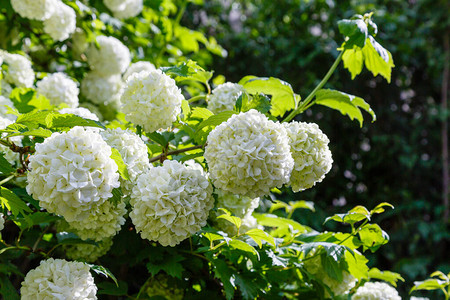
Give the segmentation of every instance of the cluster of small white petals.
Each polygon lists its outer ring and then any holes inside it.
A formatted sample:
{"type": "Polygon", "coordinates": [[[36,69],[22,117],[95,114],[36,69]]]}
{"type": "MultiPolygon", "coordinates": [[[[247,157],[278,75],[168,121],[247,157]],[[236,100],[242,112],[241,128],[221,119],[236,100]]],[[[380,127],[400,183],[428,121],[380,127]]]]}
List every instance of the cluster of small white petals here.
{"type": "Polygon", "coordinates": [[[162,166],[152,168],[138,177],[132,192],[130,201],[132,208],[130,216],[134,225],[143,238],[159,242],[164,246],[175,246],[199,230],[205,225],[208,215],[214,204],[214,200],[212,196],[212,187],[208,180],[200,171],[189,168],[179,162],[166,160],[162,166]]]}
{"type": "Polygon", "coordinates": [[[13,114],[10,114],[9,115],[7,106],[11,108],[14,108],[14,104],[13,103],[10,99],[0,95],[0,117],[8,119],[12,121],[15,121],[17,117],[17,116],[13,114]]]}
{"type": "Polygon", "coordinates": [[[11,93],[13,89],[10,84],[5,81],[6,80],[1,80],[1,90],[0,94],[8,98],[9,98],[10,94],[11,93]]]}
{"type": "Polygon", "coordinates": [[[56,41],[63,41],[69,38],[70,35],[75,32],[76,26],[76,14],[74,9],[60,1],[57,1],[55,5],[55,10],[53,14],[43,22],[44,26],[44,32],[50,35],[51,38],[56,41]]]}
{"type": "Polygon", "coordinates": [[[329,142],[328,138],[319,128],[317,124],[313,123],[295,122],[283,123],[287,131],[289,138],[289,143],[294,161],[294,168],[291,175],[290,182],[293,191],[296,192],[310,188],[323,180],[325,176],[331,169],[333,161],[331,152],[328,146],[329,142]]]}
{"type": "Polygon", "coordinates": [[[425,297],[419,297],[411,296],[410,300],[429,300],[429,298],[425,297]]]}
{"type": "Polygon", "coordinates": [[[11,0],[11,4],[14,10],[21,16],[25,18],[38,20],[42,21],[50,17],[54,13],[57,0],[11,0]]]}
{"type": "Polygon", "coordinates": [[[51,104],[56,106],[63,103],[67,104],[69,107],[74,108],[78,106],[79,100],[78,98],[79,90],[76,82],[65,74],[60,72],[50,74],[38,82],[37,83],[37,91],[38,95],[42,95],[49,99],[50,103],[51,104]]]}
{"type": "Polygon", "coordinates": [[[41,262],[38,267],[28,272],[24,279],[20,291],[22,300],[37,300],[54,299],[65,300],[63,299],[80,300],[97,299],[96,295],[97,291],[93,276],[91,275],[89,266],[81,262],[73,262],[60,259],[55,259],[51,258],[41,262]]]}
{"type": "Polygon", "coordinates": [[[397,290],[388,284],[383,282],[366,282],[363,286],[359,287],[356,292],[351,299],[354,300],[402,300],[398,293],[397,290]]]}
{"type": "Polygon", "coordinates": [[[81,127],[74,127],[70,131],[62,133],[54,133],[42,143],[36,145],[36,153],[29,159],[31,171],[27,174],[28,183],[27,192],[40,202],[41,206],[51,212],[61,215],[69,222],[76,220],[83,221],[86,216],[93,213],[103,202],[112,197],[112,190],[119,187],[119,176],[117,172],[118,168],[111,156],[111,149],[97,132],[81,127]]]}
{"type": "Polygon", "coordinates": [[[202,165],[193,159],[192,159],[185,161],[184,164],[188,169],[197,170],[201,172],[204,177],[209,178],[209,174],[205,171],[202,165]]]}
{"type": "Polygon", "coordinates": [[[66,245],[63,247],[67,258],[74,260],[80,261],[84,261],[90,263],[94,262],[100,257],[106,254],[110,249],[113,243],[112,238],[108,238],[97,242],[97,245],[87,244],[82,244],[66,245]]]}
{"type": "Polygon", "coordinates": [[[64,108],[60,110],[59,109],[59,113],[64,114],[73,114],[79,116],[83,118],[92,120],[97,121],[99,121],[99,119],[97,115],[93,113],[88,109],[83,107],[78,107],[76,108],[64,108]]]}
{"type": "Polygon", "coordinates": [[[118,150],[121,155],[123,160],[126,165],[130,180],[122,180],[121,185],[123,191],[125,195],[128,195],[135,183],[137,177],[151,167],[148,156],[148,148],[140,137],[132,131],[116,128],[114,129],[108,129],[100,133],[109,146],[118,150]]]}
{"type": "Polygon", "coordinates": [[[109,8],[113,13],[116,18],[124,19],[134,17],[138,15],[143,9],[143,0],[104,0],[104,2],[105,6],[109,8]]]}
{"type": "Polygon", "coordinates": [[[4,229],[4,225],[5,221],[3,213],[0,213],[0,231],[4,229]]]}
{"type": "Polygon", "coordinates": [[[117,102],[119,101],[121,88],[123,87],[123,82],[120,74],[117,74],[109,76],[101,76],[94,72],[89,72],[83,79],[81,83],[81,93],[88,99],[94,103],[99,104],[107,104],[117,102]]]}
{"type": "Polygon", "coordinates": [[[78,216],[80,217],[72,221],[68,222],[70,226],[80,238],[84,240],[91,239],[96,241],[100,241],[104,239],[109,238],[115,235],[120,231],[121,227],[125,222],[125,218],[124,217],[127,212],[125,203],[121,202],[116,205],[112,204],[109,200],[105,202],[94,206],[93,205],[90,211],[85,211],[78,216]]]}
{"type": "Polygon", "coordinates": [[[138,61],[138,62],[131,64],[124,74],[123,77],[124,81],[126,81],[132,74],[141,72],[142,71],[150,71],[148,72],[155,71],[156,69],[156,67],[151,63],[147,61],[138,61]]]}
{"type": "Polygon", "coordinates": [[[3,63],[8,65],[8,68],[4,75],[5,80],[9,83],[15,85],[19,87],[27,87],[29,88],[33,86],[35,75],[31,65],[31,61],[23,55],[17,54],[4,53],[3,56],[4,61],[3,63]]]}
{"type": "Polygon", "coordinates": [[[225,111],[230,111],[234,110],[234,108],[236,101],[239,97],[245,90],[241,85],[234,83],[228,82],[218,86],[213,90],[211,95],[209,96],[207,108],[215,114],[225,111]]]}
{"type": "Polygon", "coordinates": [[[228,210],[233,214],[241,218],[249,214],[251,215],[254,210],[259,206],[260,198],[252,198],[233,194],[219,190],[215,190],[215,194],[217,194],[217,198],[216,207],[220,208],[224,208],[228,210]]]}
{"type": "MultiPolygon", "coordinates": [[[[346,294],[353,288],[356,282],[356,278],[349,273],[344,270],[342,274],[343,277],[341,281],[336,280],[330,277],[322,265],[320,255],[304,261],[304,266],[307,271],[313,275],[324,284],[329,287],[335,296],[346,294]]],[[[328,292],[326,292],[326,296],[330,296],[328,292]]]]}
{"type": "Polygon", "coordinates": [[[254,110],[234,115],[229,119],[218,126],[208,135],[207,144],[204,155],[209,167],[210,176],[214,185],[218,188],[229,192],[254,198],[268,194],[271,188],[278,187],[288,182],[294,163],[290,150],[286,129],[281,125],[270,120],[264,115],[254,110]]]}
{"type": "Polygon", "coordinates": [[[145,131],[152,132],[161,128],[167,128],[174,122],[181,111],[181,103],[184,98],[180,90],[176,85],[175,81],[159,69],[154,71],[142,71],[131,75],[128,79],[121,97],[122,111],[125,115],[126,120],[135,124],[143,127],[145,131]]]}
{"type": "Polygon", "coordinates": [[[131,59],[129,50],[122,42],[115,38],[110,36],[98,36],[97,40],[99,47],[98,49],[93,43],[88,47],[86,54],[88,63],[92,69],[98,74],[105,76],[116,74],[122,74],[126,70],[130,63],[131,59]]]}
{"type": "Polygon", "coordinates": [[[167,276],[159,274],[151,279],[148,283],[148,285],[145,291],[148,297],[152,298],[157,296],[172,300],[179,300],[183,299],[184,293],[183,289],[178,288],[177,286],[172,283],[169,283],[167,276]]]}
{"type": "MultiPolygon", "coordinates": [[[[17,167],[21,164],[20,161],[20,154],[17,152],[12,151],[9,147],[2,145],[0,145],[0,152],[2,152],[5,159],[12,165],[17,167]]],[[[11,120],[4,117],[0,116],[0,129],[4,129],[9,125],[15,122],[11,120]]],[[[17,146],[22,146],[22,141],[23,137],[21,136],[17,136],[13,137],[7,138],[17,146]]],[[[1,135],[4,136],[8,134],[4,133],[1,135]]]]}

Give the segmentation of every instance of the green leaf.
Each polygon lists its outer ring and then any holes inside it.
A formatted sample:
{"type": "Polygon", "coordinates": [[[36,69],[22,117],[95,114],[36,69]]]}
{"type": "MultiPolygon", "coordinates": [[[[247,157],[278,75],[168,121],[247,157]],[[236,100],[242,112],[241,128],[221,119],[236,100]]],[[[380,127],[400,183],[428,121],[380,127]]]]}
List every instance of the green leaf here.
{"type": "Polygon", "coordinates": [[[120,153],[117,149],[111,147],[112,152],[110,157],[115,161],[118,167],[118,171],[121,177],[125,180],[130,180],[129,174],[128,173],[127,166],[123,160],[123,159],[120,153]]]}
{"type": "Polygon", "coordinates": [[[109,199],[110,202],[116,206],[122,201],[123,193],[120,187],[118,188],[114,188],[112,191],[113,196],[109,199]]]}
{"type": "MultiPolygon", "coordinates": [[[[38,128],[36,129],[28,130],[16,132],[17,133],[8,134],[7,137],[22,136],[28,136],[41,137],[46,138],[51,136],[53,132],[47,129],[42,128],[38,128]]],[[[11,125],[7,127],[10,127],[11,129],[11,125]]]]}
{"type": "MultiPolygon", "coordinates": [[[[50,111],[34,111],[24,114],[20,115],[16,120],[15,124],[22,124],[28,127],[30,129],[28,130],[36,129],[41,126],[42,126],[46,127],[47,125],[46,120],[47,116],[54,113],[50,111]]],[[[8,126],[9,127],[12,125],[8,126]]]]}
{"type": "Polygon", "coordinates": [[[188,101],[183,99],[182,102],[181,106],[184,117],[185,120],[190,113],[191,113],[191,109],[189,105],[189,102],[188,101]]]}
{"type": "Polygon", "coordinates": [[[261,280],[258,280],[258,277],[253,274],[236,274],[235,276],[236,280],[236,284],[239,288],[244,299],[250,300],[257,299],[258,293],[259,295],[259,290],[263,289],[266,286],[265,281],[261,280]]]}
{"type": "Polygon", "coordinates": [[[196,133],[194,135],[194,139],[198,144],[202,144],[205,143],[208,135],[216,126],[228,120],[232,115],[236,114],[236,112],[232,111],[226,111],[220,113],[216,115],[212,115],[208,118],[200,123],[197,127],[196,133]]]}
{"type": "Polygon", "coordinates": [[[372,122],[376,121],[376,116],[374,112],[370,107],[362,98],[358,97],[338,91],[334,90],[326,89],[322,89],[317,91],[316,95],[315,103],[321,105],[326,106],[339,111],[344,115],[348,115],[351,120],[355,119],[359,121],[361,128],[363,123],[363,117],[360,109],[362,109],[369,113],[372,117],[372,122]]]}
{"type": "Polygon", "coordinates": [[[361,241],[363,244],[363,249],[365,252],[368,248],[374,253],[381,245],[385,244],[389,241],[389,237],[386,232],[385,232],[376,224],[367,224],[361,228],[358,233],[361,241]]]}
{"type": "Polygon", "coordinates": [[[383,213],[385,211],[384,207],[392,207],[390,208],[394,209],[394,206],[392,204],[385,202],[378,204],[370,213],[371,215],[383,213]]]}
{"type": "Polygon", "coordinates": [[[344,214],[336,214],[332,216],[325,219],[324,224],[330,220],[333,220],[342,223],[347,223],[352,225],[356,223],[366,219],[370,221],[370,217],[371,215],[370,213],[365,207],[361,206],[357,206],[344,214]]]}
{"type": "Polygon", "coordinates": [[[0,172],[6,175],[10,174],[11,173],[15,172],[15,170],[8,161],[4,158],[4,155],[1,151],[0,154],[0,172]]]}
{"type": "Polygon", "coordinates": [[[34,110],[38,110],[51,109],[52,107],[48,99],[43,96],[37,96],[35,90],[31,88],[16,88],[11,92],[10,96],[15,108],[21,113],[28,113],[34,110]]]}
{"type": "Polygon", "coordinates": [[[168,142],[163,135],[157,132],[154,132],[150,133],[146,133],[146,136],[155,142],[159,144],[164,147],[168,144],[168,142]]]}
{"type": "Polygon", "coordinates": [[[255,95],[261,93],[272,96],[270,103],[271,105],[270,113],[275,117],[282,116],[288,111],[296,108],[299,100],[301,100],[299,96],[296,97],[292,88],[290,84],[277,78],[271,77],[267,78],[267,77],[246,76],[240,80],[239,83],[241,85],[245,88],[248,93],[255,95]]]}
{"type": "Polygon", "coordinates": [[[329,276],[329,277],[334,279],[338,281],[342,281],[343,279],[343,270],[341,269],[339,261],[337,261],[331,257],[327,255],[320,255],[321,259],[322,265],[324,269],[329,276]]]}
{"type": "Polygon", "coordinates": [[[234,238],[229,242],[229,246],[234,249],[240,250],[248,254],[250,254],[250,257],[255,256],[259,261],[259,254],[255,248],[248,244],[236,238],[234,238]]]}
{"type": "Polygon", "coordinates": [[[212,78],[213,72],[206,71],[195,62],[191,60],[186,61],[188,62],[181,62],[175,66],[169,67],[165,67],[159,68],[165,73],[173,77],[178,82],[189,80],[197,81],[205,84],[212,78]]]}
{"type": "Polygon", "coordinates": [[[372,72],[373,76],[377,76],[379,74],[385,78],[389,84],[391,80],[391,72],[394,65],[391,53],[384,48],[371,36],[367,39],[366,44],[362,50],[364,58],[364,62],[367,69],[372,72]]]}
{"type": "Polygon", "coordinates": [[[233,273],[232,269],[230,269],[225,261],[226,260],[216,259],[211,261],[211,263],[214,267],[213,271],[214,269],[215,278],[219,279],[222,283],[224,288],[225,294],[226,299],[229,300],[233,299],[235,288],[235,282],[233,273]]]}
{"type": "Polygon", "coordinates": [[[365,44],[368,37],[368,29],[366,24],[363,19],[355,19],[351,20],[346,19],[338,21],[338,27],[341,34],[348,38],[343,44],[343,49],[350,49],[356,46],[362,48],[365,44]]]}
{"type": "Polygon", "coordinates": [[[20,228],[22,230],[29,228],[33,227],[32,226],[41,224],[46,223],[51,223],[56,222],[56,221],[61,219],[61,217],[57,216],[54,215],[47,212],[35,212],[35,213],[27,215],[22,219],[17,219],[14,221],[20,228]]]}
{"type": "Polygon", "coordinates": [[[448,281],[441,280],[437,279],[428,279],[424,281],[416,281],[414,282],[414,286],[410,291],[410,293],[416,290],[433,290],[442,289],[446,287],[449,284],[448,281]]]}
{"type": "Polygon", "coordinates": [[[272,107],[270,98],[263,94],[258,93],[254,95],[250,98],[250,99],[244,102],[243,103],[241,111],[245,112],[254,109],[264,114],[270,111],[271,107],[272,107]]]}
{"type": "Polygon", "coordinates": [[[170,255],[161,260],[157,261],[153,261],[146,264],[146,266],[149,272],[154,276],[159,272],[162,271],[166,272],[168,275],[181,279],[182,273],[184,270],[184,268],[180,262],[186,259],[182,256],[178,255],[170,255]]]}
{"type": "Polygon", "coordinates": [[[0,295],[1,295],[5,298],[3,299],[14,300],[19,300],[20,298],[15,288],[8,277],[1,275],[0,278],[0,295]]]}
{"type": "Polygon", "coordinates": [[[299,223],[293,220],[280,217],[270,214],[262,214],[254,213],[253,215],[257,220],[260,225],[271,227],[292,227],[292,228],[300,233],[304,233],[309,231],[310,229],[306,226],[302,225],[299,223]]]}
{"type": "Polygon", "coordinates": [[[117,286],[119,286],[118,282],[115,276],[106,268],[102,266],[90,264],[88,264],[92,271],[96,272],[95,273],[103,275],[108,278],[111,278],[117,286]]]}
{"type": "Polygon", "coordinates": [[[117,286],[114,284],[110,282],[101,282],[96,284],[99,289],[98,293],[96,294],[101,295],[124,296],[126,296],[128,292],[128,285],[127,283],[123,281],[119,281],[117,286]]]}
{"type": "Polygon", "coordinates": [[[346,252],[345,255],[345,261],[347,265],[347,269],[350,274],[359,280],[368,278],[369,268],[367,267],[368,259],[357,251],[353,252],[355,253],[346,252]]]}
{"type": "Polygon", "coordinates": [[[72,114],[65,114],[53,113],[47,115],[45,119],[45,123],[46,127],[51,129],[58,128],[72,128],[76,126],[95,127],[106,129],[99,121],[95,121],[90,119],[85,119],[79,116],[72,114]]]}
{"type": "Polygon", "coordinates": [[[388,282],[395,287],[397,287],[397,282],[400,280],[404,282],[405,281],[403,277],[399,274],[394,272],[388,271],[382,271],[377,268],[372,268],[369,270],[368,277],[371,279],[375,279],[382,280],[388,282]]]}
{"type": "Polygon", "coordinates": [[[300,245],[300,252],[301,250],[304,254],[304,258],[305,256],[306,258],[311,251],[315,251],[317,249],[323,249],[329,258],[333,259],[335,262],[339,262],[343,259],[346,252],[347,251],[353,254],[355,252],[349,248],[345,246],[333,243],[325,242],[310,242],[312,243],[307,243],[300,245]]]}
{"type": "Polygon", "coordinates": [[[265,241],[275,247],[276,246],[275,243],[274,238],[264,231],[260,229],[256,228],[255,228],[247,231],[245,234],[250,237],[257,243],[260,248],[262,248],[262,241],[265,241]]]}
{"type": "Polygon", "coordinates": [[[348,69],[351,74],[351,78],[352,80],[358,75],[362,72],[364,61],[363,53],[361,49],[359,48],[352,48],[354,49],[350,49],[344,50],[344,52],[342,58],[344,64],[344,68],[348,69]]]}
{"type": "Polygon", "coordinates": [[[224,214],[217,216],[217,219],[224,219],[235,225],[238,231],[242,223],[241,219],[238,217],[234,216],[233,217],[229,211],[223,208],[219,208],[218,211],[222,212],[224,214]]]}
{"type": "Polygon", "coordinates": [[[25,202],[20,199],[17,195],[8,189],[3,187],[0,187],[0,200],[2,207],[3,208],[7,208],[13,215],[17,217],[20,214],[25,215],[25,213],[31,213],[32,211],[26,204],[25,202]]]}

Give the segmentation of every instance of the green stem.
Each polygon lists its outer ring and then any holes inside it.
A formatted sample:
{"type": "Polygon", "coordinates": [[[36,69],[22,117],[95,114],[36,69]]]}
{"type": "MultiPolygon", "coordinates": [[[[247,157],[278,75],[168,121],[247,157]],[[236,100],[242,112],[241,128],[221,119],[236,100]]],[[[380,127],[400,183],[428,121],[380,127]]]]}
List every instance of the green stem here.
{"type": "Polygon", "coordinates": [[[136,299],[136,300],[140,298],[141,295],[148,283],[153,277],[149,277],[141,287],[135,299],[136,299]]]}
{"type": "Polygon", "coordinates": [[[321,81],[307,97],[304,101],[302,101],[299,107],[291,112],[283,121],[284,122],[288,122],[292,120],[296,115],[304,111],[311,106],[310,103],[318,90],[320,90],[327,82],[339,64],[342,58],[343,52],[343,50],[336,59],[335,61],[329,70],[321,81]]]}
{"type": "Polygon", "coordinates": [[[195,96],[189,99],[188,102],[188,103],[192,103],[203,99],[206,99],[206,95],[198,95],[196,96],[195,96]]]}
{"type": "Polygon", "coordinates": [[[17,175],[15,174],[13,174],[8,177],[0,181],[0,186],[1,186],[6,183],[12,179],[17,175]]]}
{"type": "MultiPolygon", "coordinates": [[[[342,244],[347,240],[352,237],[356,235],[361,228],[366,225],[369,221],[367,218],[363,223],[354,230],[352,230],[352,233],[346,238],[338,243],[338,245],[341,245],[342,244]]],[[[353,226],[352,227],[353,229],[353,226]]]]}
{"type": "Polygon", "coordinates": [[[173,155],[181,154],[182,153],[193,150],[205,148],[206,144],[202,144],[204,145],[198,145],[186,148],[176,150],[165,152],[164,152],[157,156],[150,159],[149,162],[153,162],[163,159],[161,160],[165,160],[168,156],[173,155]]]}

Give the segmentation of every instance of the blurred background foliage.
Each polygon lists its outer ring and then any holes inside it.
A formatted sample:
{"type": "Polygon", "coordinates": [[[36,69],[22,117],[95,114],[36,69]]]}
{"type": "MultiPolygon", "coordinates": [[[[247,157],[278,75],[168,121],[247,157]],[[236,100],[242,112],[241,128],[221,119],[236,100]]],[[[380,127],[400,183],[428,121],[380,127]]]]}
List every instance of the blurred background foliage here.
{"type": "Polygon", "coordinates": [[[214,0],[206,1],[201,6],[190,5],[181,22],[188,27],[203,31],[209,36],[214,36],[227,52],[226,59],[215,58],[209,68],[225,76],[227,81],[238,82],[244,75],[273,76],[291,83],[295,91],[305,98],[325,74],[338,54],[336,50],[342,41],[335,21],[372,11],[379,30],[377,40],[392,53],[395,65],[390,85],[380,76],[375,78],[366,70],[352,82],[349,72],[341,65],[326,86],[365,98],[377,115],[378,121],[371,124],[367,122],[361,130],[357,122],[342,118],[339,112],[316,106],[296,118],[301,121],[316,122],[329,137],[334,159],[333,169],[324,181],[311,190],[295,194],[284,194],[278,197],[286,201],[300,199],[314,201],[317,210],[315,214],[298,209],[294,217],[318,230],[335,229],[348,230],[348,228],[334,228],[332,223],[322,224],[324,217],[360,204],[370,208],[386,200],[395,205],[395,210],[384,214],[377,221],[390,236],[390,242],[371,256],[371,263],[383,269],[399,272],[407,279],[400,287],[404,294],[414,280],[420,280],[438,268],[446,273],[450,271],[449,250],[450,235],[449,222],[444,220],[442,161],[441,127],[443,120],[449,119],[449,111],[440,109],[442,79],[445,60],[444,39],[448,39],[450,2],[433,0],[387,1],[380,0],[348,1],[316,0],[312,1],[290,0],[275,1],[269,0],[238,1],[214,0]]]}

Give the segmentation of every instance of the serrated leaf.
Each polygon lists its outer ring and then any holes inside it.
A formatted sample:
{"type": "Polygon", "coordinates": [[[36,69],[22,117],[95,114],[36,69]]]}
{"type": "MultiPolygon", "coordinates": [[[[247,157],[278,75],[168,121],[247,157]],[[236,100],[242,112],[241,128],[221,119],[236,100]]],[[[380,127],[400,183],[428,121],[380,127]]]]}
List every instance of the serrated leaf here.
{"type": "Polygon", "coordinates": [[[11,92],[10,96],[15,108],[21,113],[28,113],[34,110],[38,110],[51,109],[52,106],[47,98],[41,95],[37,97],[35,90],[31,88],[16,88],[11,92]]]}
{"type": "Polygon", "coordinates": [[[289,204],[289,211],[292,212],[300,208],[307,209],[314,212],[315,210],[314,206],[314,202],[310,201],[301,200],[297,201],[290,201],[289,204]]]}
{"type": "Polygon", "coordinates": [[[362,48],[365,44],[368,37],[368,29],[366,24],[363,19],[353,19],[351,20],[347,19],[342,20],[338,21],[338,27],[341,34],[348,38],[343,44],[343,49],[350,49],[356,46],[362,48]]]}
{"type": "Polygon", "coordinates": [[[236,274],[235,278],[236,280],[236,284],[239,288],[243,297],[243,299],[252,300],[252,299],[256,299],[258,295],[258,293],[261,287],[256,280],[255,275],[245,274],[236,274]]]}
{"type": "Polygon", "coordinates": [[[190,113],[191,111],[190,105],[189,107],[189,103],[188,101],[183,99],[182,102],[181,106],[182,112],[184,116],[184,118],[185,120],[190,113]]]}
{"type": "Polygon", "coordinates": [[[356,250],[353,254],[349,252],[346,252],[345,257],[345,261],[347,265],[347,271],[358,280],[365,279],[369,278],[368,277],[369,268],[367,267],[368,259],[362,255],[357,251],[356,250]]]}
{"type": "Polygon", "coordinates": [[[296,108],[300,97],[296,97],[292,88],[290,84],[277,78],[271,77],[267,78],[267,77],[246,76],[240,80],[239,83],[241,85],[245,88],[248,93],[255,95],[261,93],[272,96],[270,103],[271,105],[270,113],[275,117],[282,116],[288,111],[296,108]]]}
{"type": "Polygon", "coordinates": [[[46,127],[47,125],[46,120],[47,116],[54,113],[50,111],[33,111],[28,113],[20,115],[16,120],[15,124],[21,124],[27,126],[29,130],[36,129],[40,126],[42,126],[46,127]]]}
{"type": "Polygon", "coordinates": [[[217,215],[217,219],[223,219],[228,221],[234,225],[237,228],[238,232],[240,227],[242,223],[242,222],[240,218],[235,216],[232,216],[229,211],[223,208],[220,208],[217,210],[221,212],[224,213],[218,216],[217,215]]]}
{"type": "Polygon", "coordinates": [[[101,282],[96,284],[99,290],[97,294],[100,295],[124,296],[126,296],[128,292],[128,285],[127,283],[123,281],[118,281],[118,286],[110,282],[101,282]]]}
{"type": "Polygon", "coordinates": [[[270,111],[271,107],[272,107],[270,98],[263,94],[258,93],[254,95],[250,98],[250,99],[244,102],[243,102],[241,111],[245,112],[254,109],[264,114],[270,111]]]}
{"type": "Polygon", "coordinates": [[[22,131],[6,135],[8,136],[6,137],[23,136],[28,136],[41,137],[46,138],[51,136],[53,132],[47,129],[41,128],[36,128],[38,129],[28,130],[22,131]]]}
{"type": "Polygon", "coordinates": [[[114,188],[112,191],[113,196],[108,200],[112,203],[112,204],[116,206],[122,201],[123,193],[120,187],[118,188],[114,188]]]}
{"type": "Polygon", "coordinates": [[[284,209],[286,213],[289,211],[289,207],[290,207],[287,203],[277,200],[276,200],[274,204],[273,202],[269,210],[269,213],[273,213],[276,210],[280,209],[284,209]]]}
{"type": "Polygon", "coordinates": [[[300,245],[299,250],[303,252],[305,258],[311,251],[315,251],[317,249],[323,249],[327,256],[334,260],[334,261],[339,262],[344,256],[346,252],[347,251],[353,254],[355,252],[349,248],[345,246],[327,242],[310,242],[312,243],[307,243],[300,245]]]}
{"type": "Polygon", "coordinates": [[[206,71],[195,62],[191,60],[186,61],[188,62],[181,62],[175,66],[169,67],[165,67],[159,68],[166,74],[171,76],[178,82],[189,80],[197,81],[202,83],[206,83],[212,78],[213,72],[206,71]]]}
{"type": "Polygon", "coordinates": [[[329,277],[338,281],[342,281],[343,277],[343,271],[340,267],[340,263],[327,255],[321,255],[321,263],[329,277]]]}
{"type": "Polygon", "coordinates": [[[155,142],[159,144],[164,147],[166,146],[168,142],[164,137],[163,135],[157,132],[153,132],[151,133],[147,133],[146,136],[155,142]]]}
{"type": "Polygon", "coordinates": [[[184,271],[184,267],[179,263],[185,259],[183,256],[177,255],[170,255],[172,256],[168,256],[162,260],[155,262],[155,261],[147,263],[147,268],[150,273],[154,276],[159,272],[162,271],[166,272],[168,275],[181,279],[182,272],[184,271]]]}
{"type": "Polygon", "coordinates": [[[415,287],[411,288],[410,293],[416,290],[435,290],[444,288],[449,284],[447,281],[436,279],[428,279],[424,281],[416,281],[414,282],[414,286],[415,287]]]}
{"type": "Polygon", "coordinates": [[[45,123],[46,127],[51,129],[58,128],[72,128],[76,126],[92,127],[96,127],[106,129],[99,121],[95,121],[90,119],[85,119],[79,116],[72,114],[66,114],[52,113],[47,115],[45,119],[45,123]]]}
{"type": "Polygon", "coordinates": [[[364,59],[362,49],[358,48],[355,48],[351,49],[345,49],[342,58],[344,66],[344,68],[348,69],[351,74],[351,78],[352,80],[358,75],[362,72],[363,67],[364,63],[364,59]]]}
{"type": "Polygon", "coordinates": [[[260,229],[256,228],[246,231],[245,234],[250,237],[257,243],[260,248],[262,248],[262,241],[265,241],[275,247],[276,246],[275,243],[274,238],[264,231],[260,229]]]}
{"type": "Polygon", "coordinates": [[[363,244],[363,251],[369,249],[374,252],[381,246],[389,241],[389,237],[386,232],[385,232],[376,224],[367,224],[361,228],[358,232],[360,239],[363,244]]]}
{"type": "Polygon", "coordinates": [[[119,286],[116,277],[106,268],[102,266],[90,264],[88,264],[92,271],[96,272],[95,273],[103,275],[108,278],[111,278],[117,286],[119,286]]]}
{"type": "Polygon", "coordinates": [[[224,122],[228,120],[229,118],[235,114],[237,113],[233,111],[225,111],[216,115],[212,115],[205,120],[200,123],[197,127],[197,130],[200,130],[205,127],[210,126],[215,126],[219,125],[224,122]]]}
{"type": "Polygon", "coordinates": [[[361,128],[363,123],[363,117],[360,109],[362,109],[369,113],[372,117],[372,122],[376,121],[376,116],[373,110],[371,109],[369,104],[365,102],[362,98],[358,97],[338,91],[334,90],[326,89],[322,89],[317,91],[316,95],[315,103],[321,105],[326,106],[339,111],[344,115],[348,115],[351,120],[355,119],[359,121],[361,128]]]}
{"type": "Polygon", "coordinates": [[[390,208],[394,209],[394,206],[392,204],[385,202],[378,204],[375,208],[371,210],[370,214],[372,215],[375,214],[379,214],[384,212],[385,211],[384,207],[392,207],[390,208]]]}
{"type": "Polygon", "coordinates": [[[111,147],[112,152],[110,157],[114,160],[118,167],[118,171],[120,176],[125,180],[130,180],[129,174],[128,173],[127,166],[123,160],[123,159],[120,153],[117,149],[111,147]]]}
{"type": "Polygon", "coordinates": [[[231,300],[233,298],[235,289],[235,282],[233,272],[228,266],[225,260],[218,259],[211,261],[211,262],[214,267],[214,271],[215,277],[219,279],[222,283],[224,288],[225,294],[225,296],[227,300],[231,300]]]}
{"type": "Polygon", "coordinates": [[[397,283],[399,280],[404,282],[405,281],[403,277],[399,274],[394,272],[388,271],[382,271],[377,268],[372,268],[369,270],[368,277],[371,279],[375,279],[382,280],[388,282],[395,287],[397,287],[397,283]]]}
{"type": "Polygon", "coordinates": [[[194,107],[191,112],[189,119],[195,120],[200,122],[207,119],[213,115],[215,114],[206,108],[200,107],[194,107]]]}
{"type": "Polygon", "coordinates": [[[367,69],[372,72],[373,76],[377,76],[379,74],[385,78],[389,84],[391,80],[391,72],[394,65],[391,53],[383,47],[371,36],[367,39],[366,44],[362,50],[364,57],[364,62],[367,69]]]}
{"type": "Polygon", "coordinates": [[[292,227],[292,228],[300,233],[304,233],[309,231],[309,228],[293,220],[280,217],[270,214],[260,214],[254,213],[253,215],[257,220],[260,225],[271,227],[292,227]]]}
{"type": "Polygon", "coordinates": [[[61,219],[61,217],[57,216],[54,215],[47,212],[37,212],[28,215],[27,214],[25,218],[21,219],[17,219],[14,221],[21,229],[22,230],[29,228],[30,228],[35,225],[38,225],[44,223],[51,223],[61,219]]]}
{"type": "Polygon", "coordinates": [[[249,256],[255,256],[258,260],[260,259],[259,254],[255,248],[248,244],[238,239],[234,238],[229,242],[229,246],[234,249],[240,250],[249,254],[251,255],[249,256]]]}
{"type": "Polygon", "coordinates": [[[20,298],[14,286],[8,278],[8,277],[2,275],[1,277],[0,275],[0,295],[1,295],[5,298],[3,299],[14,300],[19,300],[20,298]]]}
{"type": "Polygon", "coordinates": [[[8,161],[4,158],[4,155],[1,151],[0,154],[0,172],[6,175],[10,174],[11,173],[15,172],[15,170],[8,161]]]}
{"type": "Polygon", "coordinates": [[[7,208],[13,215],[17,217],[20,214],[25,215],[25,213],[29,213],[33,211],[28,207],[24,201],[20,199],[17,195],[8,189],[3,187],[0,187],[0,199],[2,207],[3,208],[7,208]]]}

